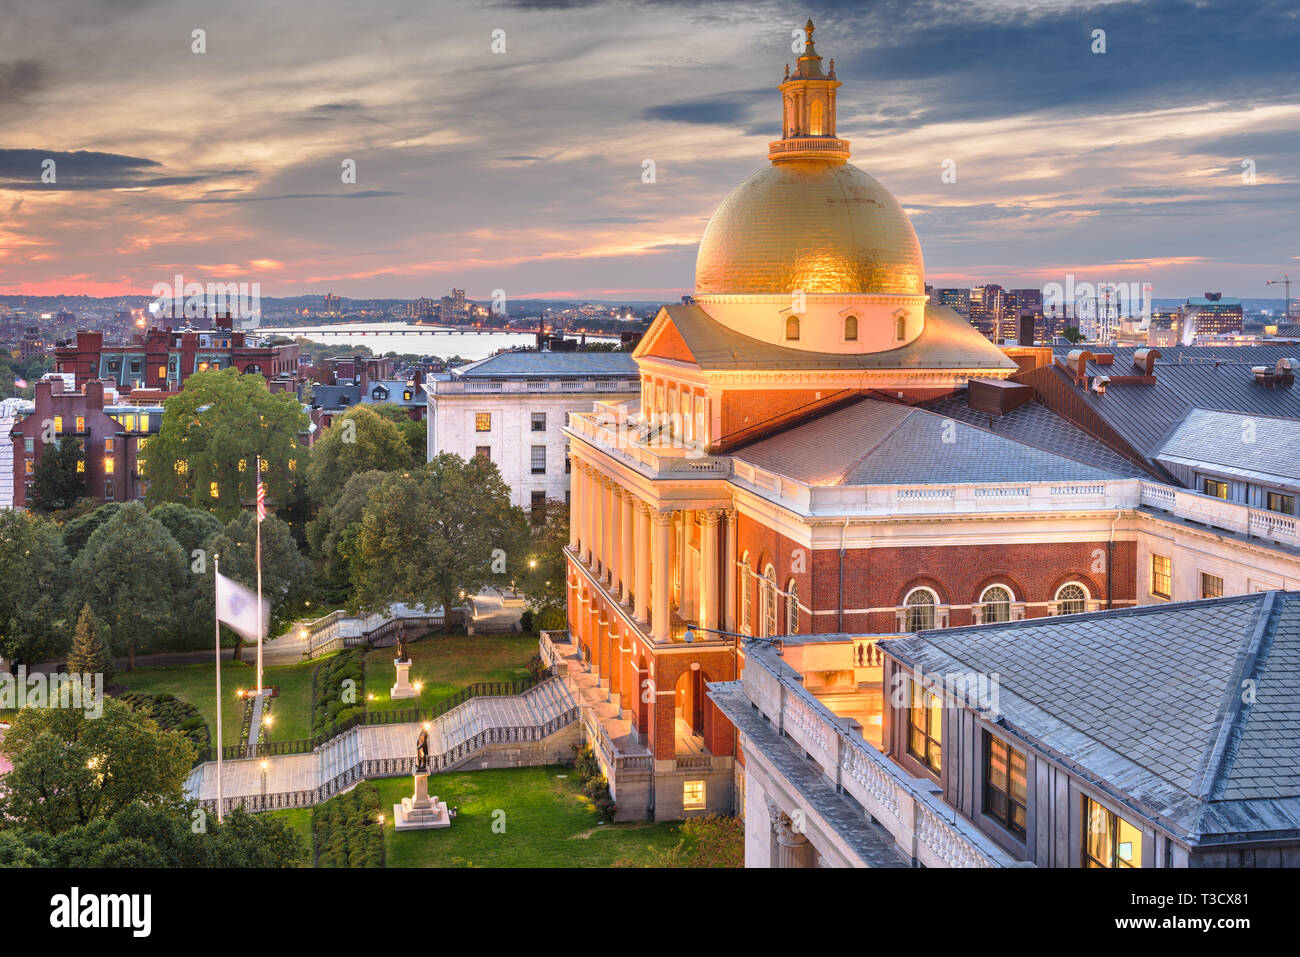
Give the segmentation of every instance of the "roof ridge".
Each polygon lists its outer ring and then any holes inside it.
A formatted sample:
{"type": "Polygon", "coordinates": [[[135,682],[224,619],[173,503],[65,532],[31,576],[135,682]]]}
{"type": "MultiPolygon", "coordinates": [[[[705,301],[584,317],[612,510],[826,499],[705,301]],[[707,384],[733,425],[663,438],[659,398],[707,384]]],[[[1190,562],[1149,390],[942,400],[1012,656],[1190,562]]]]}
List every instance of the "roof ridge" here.
{"type": "Polygon", "coordinates": [[[1222,792],[1224,781],[1236,758],[1242,732],[1251,711],[1242,693],[1244,682],[1251,679],[1258,686],[1260,665],[1265,661],[1285,600],[1278,590],[1265,592],[1249,642],[1238,654],[1237,666],[1221,700],[1218,713],[1219,727],[1210,752],[1204,755],[1196,795],[1202,801],[1212,800],[1222,792]]]}
{"type": "MultiPolygon", "coordinates": [[[[848,467],[843,471],[839,485],[844,483],[844,479],[848,476],[870,456],[910,418],[912,414],[918,411],[915,407],[903,406],[907,411],[889,428],[884,431],[875,442],[865,449],[862,454],[852,461],[848,467]]],[[[871,402],[883,406],[892,406],[896,404],[868,397],[864,397],[859,403],[855,403],[846,407],[846,411],[858,407],[864,403],[871,402]]]]}

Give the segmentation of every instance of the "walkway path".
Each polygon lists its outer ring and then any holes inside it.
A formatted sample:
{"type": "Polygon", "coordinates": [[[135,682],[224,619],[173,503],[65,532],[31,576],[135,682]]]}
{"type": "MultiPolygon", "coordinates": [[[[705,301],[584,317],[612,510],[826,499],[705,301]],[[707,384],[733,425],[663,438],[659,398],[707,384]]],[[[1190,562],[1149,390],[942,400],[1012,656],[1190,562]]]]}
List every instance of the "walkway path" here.
{"type": "MultiPolygon", "coordinates": [[[[233,799],[318,789],[366,761],[409,761],[413,756],[421,725],[416,721],[398,724],[361,726],[334,737],[311,753],[227,761],[223,762],[223,797],[233,799]]],[[[436,756],[447,753],[482,732],[494,729],[539,729],[577,709],[577,704],[564,682],[552,678],[518,696],[474,697],[433,721],[429,733],[429,755],[436,756]]],[[[216,763],[207,762],[193,769],[186,783],[186,795],[202,800],[216,800],[216,763]]]]}

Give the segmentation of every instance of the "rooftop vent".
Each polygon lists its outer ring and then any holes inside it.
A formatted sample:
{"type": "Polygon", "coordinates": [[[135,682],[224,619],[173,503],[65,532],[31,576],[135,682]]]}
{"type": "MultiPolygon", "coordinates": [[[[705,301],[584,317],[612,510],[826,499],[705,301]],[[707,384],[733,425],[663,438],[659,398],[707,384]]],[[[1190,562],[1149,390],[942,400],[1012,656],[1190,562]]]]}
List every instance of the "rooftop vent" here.
{"type": "Polygon", "coordinates": [[[1163,355],[1158,349],[1150,348],[1142,348],[1136,350],[1133,355],[1133,364],[1136,368],[1141,369],[1143,374],[1149,377],[1154,375],[1154,370],[1155,360],[1163,355]]]}
{"type": "Polygon", "coordinates": [[[1275,383],[1275,370],[1265,366],[1254,366],[1251,370],[1256,384],[1271,388],[1275,383]]]}
{"type": "Polygon", "coordinates": [[[1094,378],[1092,385],[1092,390],[1098,395],[1104,395],[1108,384],[1111,379],[1107,376],[1102,375],[1094,378]]]}
{"type": "Polygon", "coordinates": [[[1093,353],[1087,350],[1079,349],[1070,350],[1067,359],[1068,366],[1074,371],[1076,378],[1082,379],[1086,374],[1086,369],[1088,361],[1093,359],[1093,353]]]}
{"type": "Polygon", "coordinates": [[[1278,385],[1289,387],[1294,383],[1296,370],[1300,368],[1300,360],[1293,358],[1281,358],[1277,360],[1274,373],[1278,385]]]}

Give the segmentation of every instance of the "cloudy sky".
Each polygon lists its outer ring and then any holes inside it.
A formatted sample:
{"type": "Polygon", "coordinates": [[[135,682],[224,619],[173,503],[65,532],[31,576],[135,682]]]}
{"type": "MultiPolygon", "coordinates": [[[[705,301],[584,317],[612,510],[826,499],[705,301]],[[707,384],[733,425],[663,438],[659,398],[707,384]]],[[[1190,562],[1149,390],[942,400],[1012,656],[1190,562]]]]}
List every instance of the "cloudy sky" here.
{"type": "Polygon", "coordinates": [[[1032,285],[1065,280],[1151,282],[1158,298],[1218,289],[1241,296],[1281,295],[1263,280],[1300,272],[1300,19],[1294,0],[1155,0],[1081,4],[1057,0],[848,0],[842,3],[439,0],[45,0],[11,4],[0,19],[0,293],[143,293],[177,273],[198,281],[259,281],[263,295],[419,296],[464,286],[471,295],[660,299],[691,291],[696,244],[713,210],[731,188],[766,162],[766,143],[779,135],[779,84],[795,30],[812,15],[820,54],[837,59],[840,133],[852,141],[853,159],[900,198],[920,234],[930,283],[1032,285]],[[956,183],[940,181],[944,160],[956,162],[956,183]],[[206,54],[192,52],[194,30],[205,30],[206,54]],[[343,161],[355,162],[356,183],[342,182],[343,161]],[[641,181],[646,159],[655,161],[655,183],[641,181]],[[1097,29],[1104,30],[1106,53],[1092,53],[1097,29]],[[505,53],[492,52],[494,31],[504,31],[505,53]],[[55,182],[40,179],[52,158],[55,182]]]}

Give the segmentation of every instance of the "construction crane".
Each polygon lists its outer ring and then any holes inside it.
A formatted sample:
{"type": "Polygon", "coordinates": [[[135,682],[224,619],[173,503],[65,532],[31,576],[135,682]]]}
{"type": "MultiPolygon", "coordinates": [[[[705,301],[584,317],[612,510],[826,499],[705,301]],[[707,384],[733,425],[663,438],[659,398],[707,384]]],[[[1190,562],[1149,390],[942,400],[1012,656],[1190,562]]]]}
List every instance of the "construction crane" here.
{"type": "Polygon", "coordinates": [[[1284,280],[1267,280],[1265,285],[1283,284],[1285,291],[1285,316],[1287,321],[1290,322],[1292,318],[1291,313],[1291,295],[1290,291],[1292,282],[1289,277],[1289,274],[1284,274],[1284,280]]]}

